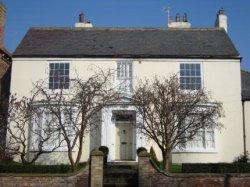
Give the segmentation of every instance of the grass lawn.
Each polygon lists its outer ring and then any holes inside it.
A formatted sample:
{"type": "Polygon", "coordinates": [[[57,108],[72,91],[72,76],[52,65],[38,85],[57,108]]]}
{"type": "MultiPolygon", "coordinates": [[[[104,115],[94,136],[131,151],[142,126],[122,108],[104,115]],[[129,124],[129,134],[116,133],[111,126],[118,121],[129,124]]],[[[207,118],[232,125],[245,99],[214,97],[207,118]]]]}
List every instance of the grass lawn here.
{"type": "MultiPolygon", "coordinates": [[[[173,163],[170,170],[171,173],[181,173],[182,171],[182,164],[173,163]]],[[[162,165],[164,164],[161,162],[160,161],[158,166],[161,170],[163,168],[162,165]]]]}
{"type": "Polygon", "coordinates": [[[180,164],[175,164],[173,163],[170,170],[171,173],[181,173],[182,171],[182,165],[180,164]]]}

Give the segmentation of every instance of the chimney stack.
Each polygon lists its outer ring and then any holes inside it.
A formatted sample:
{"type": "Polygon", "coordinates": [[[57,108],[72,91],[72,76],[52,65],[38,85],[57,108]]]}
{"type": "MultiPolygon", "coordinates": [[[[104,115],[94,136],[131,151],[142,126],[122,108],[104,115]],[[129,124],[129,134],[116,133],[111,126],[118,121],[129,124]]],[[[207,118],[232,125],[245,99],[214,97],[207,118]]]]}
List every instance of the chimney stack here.
{"type": "Polygon", "coordinates": [[[6,15],[6,8],[2,2],[0,2],[0,48],[3,49],[4,45],[4,30],[6,15]]]}
{"type": "Polygon", "coordinates": [[[225,10],[222,8],[218,11],[215,23],[215,27],[220,28],[224,28],[224,29],[227,33],[227,16],[225,14],[225,10]]]}
{"type": "Polygon", "coordinates": [[[76,24],[75,22],[75,27],[80,28],[89,28],[93,27],[92,23],[88,21],[85,20],[84,13],[80,13],[79,16],[79,20],[76,24]]]}

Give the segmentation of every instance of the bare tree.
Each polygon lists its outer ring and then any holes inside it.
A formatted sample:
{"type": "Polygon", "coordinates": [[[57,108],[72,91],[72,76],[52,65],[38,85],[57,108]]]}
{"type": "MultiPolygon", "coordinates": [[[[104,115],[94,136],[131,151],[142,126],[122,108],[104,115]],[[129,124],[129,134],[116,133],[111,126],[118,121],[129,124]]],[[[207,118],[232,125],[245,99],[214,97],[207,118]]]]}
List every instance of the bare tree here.
{"type": "Polygon", "coordinates": [[[72,172],[74,171],[79,163],[82,156],[84,139],[91,129],[95,129],[99,127],[101,120],[98,116],[98,113],[101,112],[102,108],[114,100],[117,96],[116,92],[113,90],[112,81],[112,72],[110,71],[105,72],[101,71],[98,71],[91,76],[85,80],[78,78],[74,79],[71,83],[72,84],[69,91],[63,89],[57,90],[49,90],[41,84],[37,84],[36,87],[40,95],[43,99],[44,105],[49,112],[53,117],[60,130],[60,135],[68,152],[68,158],[71,165],[72,172]]]}
{"type": "MultiPolygon", "coordinates": [[[[36,106],[38,94],[38,92],[33,92],[33,96],[29,98],[25,97],[19,98],[15,95],[12,95],[9,102],[9,108],[7,116],[8,117],[7,134],[5,152],[11,155],[14,155],[20,157],[22,164],[30,164],[35,162],[42,154],[46,153],[50,153],[54,151],[61,146],[60,143],[49,150],[45,146],[51,139],[52,135],[58,131],[57,129],[53,129],[53,131],[39,127],[34,128],[34,125],[37,125],[37,121],[34,121],[39,118],[38,116],[42,113],[41,108],[36,106]],[[30,143],[32,140],[37,142],[36,146],[31,147],[30,143]],[[33,149],[32,155],[29,154],[33,149]],[[31,124],[31,122],[32,121],[35,123],[31,124]],[[34,139],[36,136],[36,140],[34,139]]],[[[47,123],[52,123],[52,121],[47,121],[47,123]]],[[[51,125],[46,125],[49,127],[51,125]]]]}
{"type": "Polygon", "coordinates": [[[5,158],[5,144],[6,130],[7,122],[8,100],[7,101],[6,97],[0,96],[0,137],[2,137],[0,141],[0,160],[6,159],[5,158]]]}
{"type": "Polygon", "coordinates": [[[142,122],[138,123],[138,127],[146,136],[154,141],[159,147],[161,151],[163,160],[163,169],[167,171],[170,169],[171,151],[176,148],[182,148],[186,143],[194,138],[200,129],[211,129],[220,127],[223,125],[217,121],[222,115],[222,104],[219,102],[212,101],[209,95],[204,89],[196,90],[182,90],[180,87],[179,80],[177,75],[173,75],[168,78],[159,78],[155,77],[153,81],[141,81],[138,87],[134,90],[133,99],[134,102],[142,122]]]}

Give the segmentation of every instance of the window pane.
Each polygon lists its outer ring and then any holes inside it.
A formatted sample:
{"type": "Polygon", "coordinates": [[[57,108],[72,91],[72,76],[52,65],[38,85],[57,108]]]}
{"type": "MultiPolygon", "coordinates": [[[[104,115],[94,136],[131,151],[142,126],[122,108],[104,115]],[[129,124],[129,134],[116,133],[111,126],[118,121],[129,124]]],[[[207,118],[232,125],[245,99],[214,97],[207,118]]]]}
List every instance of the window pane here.
{"type": "Polygon", "coordinates": [[[185,83],[185,78],[183,77],[180,78],[180,82],[181,84],[185,83]]]}
{"type": "Polygon", "coordinates": [[[200,76],[200,70],[196,70],[196,76],[200,76]]]}
{"type": "Polygon", "coordinates": [[[49,85],[49,89],[62,89],[66,87],[62,86],[65,84],[65,79],[66,77],[68,81],[69,79],[69,63],[51,63],[50,66],[50,70],[49,85]]]}
{"type": "Polygon", "coordinates": [[[181,70],[180,73],[181,76],[185,76],[185,70],[181,70]]]}
{"type": "Polygon", "coordinates": [[[191,83],[194,84],[195,84],[195,80],[196,78],[195,77],[191,77],[191,83]]]}
{"type": "Polygon", "coordinates": [[[54,63],[50,63],[50,69],[54,69],[54,63]]]}
{"type": "Polygon", "coordinates": [[[64,68],[64,63],[60,63],[60,69],[63,70],[64,68]]]}
{"type": "Polygon", "coordinates": [[[49,83],[49,89],[53,89],[53,83],[49,83]]]}
{"type": "Polygon", "coordinates": [[[50,70],[50,75],[48,76],[53,76],[54,72],[54,70],[50,70]]]}
{"type": "Polygon", "coordinates": [[[195,90],[195,84],[191,84],[190,87],[191,90],[195,90]]]}
{"type": "Polygon", "coordinates": [[[130,63],[129,66],[129,77],[132,78],[132,63],[130,63]]]}
{"type": "Polygon", "coordinates": [[[181,89],[186,89],[193,90],[200,89],[201,87],[200,67],[200,64],[188,64],[182,63],[184,64],[180,64],[180,83],[184,85],[181,86],[181,89]]]}
{"type": "Polygon", "coordinates": [[[195,70],[193,68],[191,71],[191,76],[195,76],[196,74],[195,70]]]}
{"type": "Polygon", "coordinates": [[[59,63],[56,63],[55,65],[55,69],[59,69],[59,63]]]}
{"type": "Polygon", "coordinates": [[[65,69],[69,70],[69,63],[65,63],[65,69]]]}
{"type": "Polygon", "coordinates": [[[206,148],[214,148],[215,147],[214,136],[214,132],[212,131],[206,131],[206,148]]]}

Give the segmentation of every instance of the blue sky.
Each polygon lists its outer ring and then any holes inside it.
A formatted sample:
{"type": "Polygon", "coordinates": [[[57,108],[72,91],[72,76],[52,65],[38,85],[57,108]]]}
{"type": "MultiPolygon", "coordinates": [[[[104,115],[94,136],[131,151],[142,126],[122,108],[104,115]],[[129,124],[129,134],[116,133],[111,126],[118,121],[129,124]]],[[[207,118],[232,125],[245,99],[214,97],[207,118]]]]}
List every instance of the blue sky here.
{"type": "Polygon", "coordinates": [[[228,15],[228,32],[236,47],[243,58],[242,67],[244,69],[250,70],[250,0],[2,0],[8,9],[5,33],[5,45],[7,49],[13,52],[27,31],[29,27],[38,26],[64,26],[66,27],[74,25],[78,18],[78,14],[82,11],[86,14],[88,20],[89,20],[97,27],[101,27],[105,26],[112,27],[165,27],[167,19],[166,13],[163,10],[164,7],[170,6],[171,10],[171,15],[174,17],[176,13],[187,13],[190,21],[193,27],[213,27],[216,15],[219,8],[223,7],[228,15]]]}

